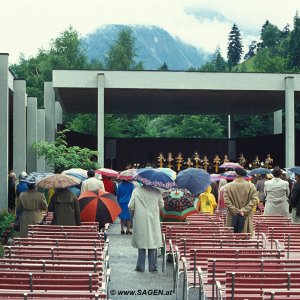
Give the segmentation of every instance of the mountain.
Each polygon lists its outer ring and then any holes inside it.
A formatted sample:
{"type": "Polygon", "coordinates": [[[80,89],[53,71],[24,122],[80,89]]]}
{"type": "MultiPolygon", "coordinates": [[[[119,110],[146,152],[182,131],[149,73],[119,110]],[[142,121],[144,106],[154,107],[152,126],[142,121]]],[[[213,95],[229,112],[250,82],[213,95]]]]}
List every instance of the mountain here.
{"type": "MultiPolygon", "coordinates": [[[[211,54],[186,43],[177,38],[172,37],[168,32],[161,28],[154,26],[129,26],[132,30],[135,41],[135,45],[137,56],[135,60],[143,62],[144,68],[146,70],[156,70],[165,62],[168,66],[169,70],[187,70],[191,67],[198,68],[211,58],[211,54]]],[[[104,61],[109,49],[110,45],[114,44],[121,29],[126,26],[120,25],[106,25],[108,26],[102,27],[82,38],[82,46],[85,50],[87,55],[90,60],[97,59],[104,61]]]]}

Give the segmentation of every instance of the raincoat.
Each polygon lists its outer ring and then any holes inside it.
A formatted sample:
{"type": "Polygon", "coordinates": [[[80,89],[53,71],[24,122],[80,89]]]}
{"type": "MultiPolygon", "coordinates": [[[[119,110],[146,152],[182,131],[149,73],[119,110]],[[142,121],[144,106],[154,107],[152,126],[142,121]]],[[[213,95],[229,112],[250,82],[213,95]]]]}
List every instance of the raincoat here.
{"type": "Polygon", "coordinates": [[[217,204],[214,196],[211,192],[212,189],[211,186],[208,186],[205,192],[200,194],[199,197],[198,205],[197,206],[197,210],[200,212],[204,212],[208,213],[213,214],[215,209],[217,206],[217,204]]]}

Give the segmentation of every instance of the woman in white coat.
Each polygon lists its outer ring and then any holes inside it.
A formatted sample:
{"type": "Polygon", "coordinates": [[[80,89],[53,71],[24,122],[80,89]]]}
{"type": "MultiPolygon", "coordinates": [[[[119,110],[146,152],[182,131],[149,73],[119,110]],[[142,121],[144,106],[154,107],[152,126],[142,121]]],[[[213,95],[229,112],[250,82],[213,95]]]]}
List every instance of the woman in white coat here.
{"type": "Polygon", "coordinates": [[[134,217],[133,227],[132,244],[133,248],[138,248],[138,258],[136,268],[135,270],[139,272],[144,272],[145,268],[146,250],[148,248],[148,257],[149,271],[152,272],[157,271],[157,248],[162,247],[162,241],[160,223],[160,210],[165,205],[160,191],[153,187],[144,185],[133,190],[131,198],[128,207],[133,211],[134,217]]]}
{"type": "Polygon", "coordinates": [[[275,166],[272,172],[274,178],[264,182],[264,192],[266,197],[265,200],[265,204],[264,215],[267,216],[277,215],[281,215],[285,217],[289,217],[289,208],[288,197],[290,192],[289,187],[289,183],[281,179],[280,177],[282,173],[281,169],[275,166]]]}

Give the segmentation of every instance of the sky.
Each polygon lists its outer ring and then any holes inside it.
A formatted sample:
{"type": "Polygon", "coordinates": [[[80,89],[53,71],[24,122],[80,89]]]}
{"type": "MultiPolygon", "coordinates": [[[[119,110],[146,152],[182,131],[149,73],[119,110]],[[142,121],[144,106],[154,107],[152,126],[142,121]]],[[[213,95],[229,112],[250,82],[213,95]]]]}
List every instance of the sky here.
{"type": "Polygon", "coordinates": [[[212,52],[219,46],[225,56],[227,47],[228,35],[233,24],[236,23],[242,34],[244,46],[250,44],[251,40],[258,40],[261,27],[267,19],[281,30],[288,22],[292,29],[293,19],[297,10],[300,11],[300,0],[254,0],[250,1],[240,0],[0,0],[0,53],[9,53],[9,63],[17,63],[19,55],[23,53],[26,57],[35,56],[39,48],[49,49],[50,42],[71,26],[79,32],[82,37],[102,26],[109,24],[148,25],[156,25],[168,31],[171,35],[206,51],[212,52]],[[213,12],[215,17],[211,18],[204,17],[202,12],[213,12]],[[202,18],[196,18],[198,14],[202,14],[202,18]]]}

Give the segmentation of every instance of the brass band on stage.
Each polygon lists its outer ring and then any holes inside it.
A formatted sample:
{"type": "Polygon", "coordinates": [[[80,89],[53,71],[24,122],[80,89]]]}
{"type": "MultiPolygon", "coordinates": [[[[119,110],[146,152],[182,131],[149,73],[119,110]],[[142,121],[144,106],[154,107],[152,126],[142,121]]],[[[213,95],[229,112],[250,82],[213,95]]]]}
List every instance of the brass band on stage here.
{"type": "MultiPolygon", "coordinates": [[[[210,160],[207,155],[199,155],[198,151],[194,151],[194,153],[186,158],[184,157],[182,152],[177,152],[179,153],[173,159],[173,153],[169,152],[165,159],[163,152],[160,152],[157,158],[156,166],[162,168],[164,167],[172,169],[177,172],[189,168],[201,168],[210,173],[221,173],[227,170],[226,168],[222,167],[222,165],[234,161],[229,158],[228,154],[226,154],[222,157],[217,154],[210,160]]],[[[242,167],[250,170],[256,168],[265,168],[272,169],[273,165],[273,159],[269,153],[266,157],[262,162],[258,154],[256,154],[254,159],[251,163],[247,164],[248,160],[241,152],[236,162],[242,167]]]]}

